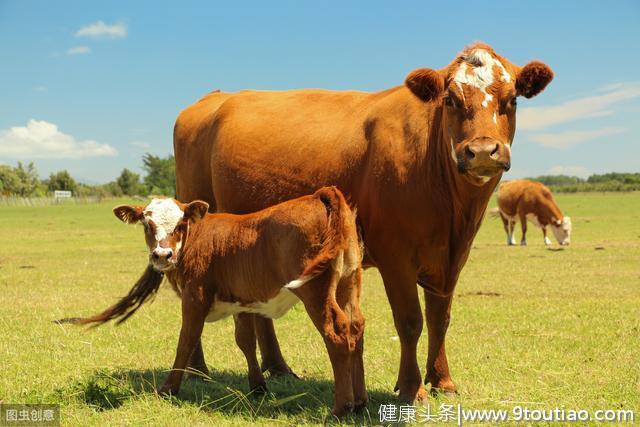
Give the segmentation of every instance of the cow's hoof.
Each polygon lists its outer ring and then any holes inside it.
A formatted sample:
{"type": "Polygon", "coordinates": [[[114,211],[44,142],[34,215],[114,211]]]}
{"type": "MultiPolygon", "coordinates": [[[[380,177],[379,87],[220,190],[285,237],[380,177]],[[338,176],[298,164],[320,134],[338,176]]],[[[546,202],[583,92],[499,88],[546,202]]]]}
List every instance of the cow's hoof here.
{"type": "Polygon", "coordinates": [[[354,402],[354,406],[353,411],[356,413],[361,413],[367,406],[369,401],[368,396],[363,397],[365,398],[359,398],[361,399],[356,398],[354,402]]]}
{"type": "Polygon", "coordinates": [[[338,405],[337,403],[332,410],[332,414],[337,417],[342,417],[349,414],[353,412],[354,408],[354,402],[346,402],[346,403],[338,405]]]}
{"type": "Polygon", "coordinates": [[[428,400],[428,395],[424,387],[421,384],[417,391],[414,392],[410,391],[404,391],[400,388],[396,387],[395,391],[399,391],[398,399],[401,403],[414,404],[414,403],[421,404],[426,404],[428,400]]]}

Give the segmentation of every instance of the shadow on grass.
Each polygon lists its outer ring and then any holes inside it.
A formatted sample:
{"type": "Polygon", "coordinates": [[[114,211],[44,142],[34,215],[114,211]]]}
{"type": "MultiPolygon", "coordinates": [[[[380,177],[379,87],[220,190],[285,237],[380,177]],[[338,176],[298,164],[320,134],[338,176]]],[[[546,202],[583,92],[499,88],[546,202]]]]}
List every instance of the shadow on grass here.
{"type": "MultiPolygon", "coordinates": [[[[213,370],[209,376],[187,379],[185,375],[180,392],[177,396],[163,397],[156,394],[156,390],[162,385],[168,374],[168,370],[154,369],[152,370],[101,370],[94,372],[92,376],[56,392],[62,396],[71,397],[99,411],[115,409],[132,400],[140,398],[148,398],[161,400],[178,407],[190,405],[203,411],[235,416],[251,419],[270,419],[287,417],[287,421],[327,423],[333,420],[330,413],[334,396],[334,385],[332,381],[307,378],[298,379],[290,376],[271,378],[267,378],[268,393],[264,394],[250,393],[246,374],[227,370],[213,370]]],[[[396,402],[396,396],[388,392],[369,389],[370,404],[362,413],[349,416],[342,422],[361,424],[376,424],[378,420],[378,409],[380,405],[396,402]]]]}

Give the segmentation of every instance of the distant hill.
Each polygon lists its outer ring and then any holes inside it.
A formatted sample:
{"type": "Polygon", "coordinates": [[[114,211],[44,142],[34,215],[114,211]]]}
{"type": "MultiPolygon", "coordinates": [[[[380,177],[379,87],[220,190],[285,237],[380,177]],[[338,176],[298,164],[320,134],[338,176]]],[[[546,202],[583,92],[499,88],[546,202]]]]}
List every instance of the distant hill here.
{"type": "Polygon", "coordinates": [[[620,173],[615,172],[603,174],[594,174],[585,179],[580,177],[563,175],[546,175],[526,179],[540,182],[548,186],[555,192],[593,192],[616,191],[640,191],[640,173],[620,173]]]}

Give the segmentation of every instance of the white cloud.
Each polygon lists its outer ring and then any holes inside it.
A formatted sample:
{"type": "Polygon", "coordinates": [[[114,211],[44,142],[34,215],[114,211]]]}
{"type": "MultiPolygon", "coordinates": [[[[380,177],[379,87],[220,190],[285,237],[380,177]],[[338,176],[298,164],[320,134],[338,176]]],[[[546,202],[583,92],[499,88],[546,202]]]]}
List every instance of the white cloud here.
{"type": "Polygon", "coordinates": [[[57,159],[65,158],[74,159],[104,156],[117,156],[117,149],[107,144],[101,144],[93,140],[77,140],[72,136],[61,132],[55,124],[32,119],[24,126],[18,126],[5,130],[0,130],[0,157],[11,159],[34,159],[38,158],[57,159]]]}
{"type": "Polygon", "coordinates": [[[588,169],[582,166],[573,166],[569,165],[565,166],[561,165],[556,165],[548,170],[548,174],[555,175],[562,175],[577,176],[583,178],[587,178],[592,173],[588,169]]]}
{"type": "Polygon", "coordinates": [[[148,143],[143,141],[141,141],[135,140],[137,141],[132,141],[131,140],[130,145],[134,146],[138,148],[144,149],[148,149],[152,146],[148,143]]]}
{"type": "Polygon", "coordinates": [[[640,83],[635,81],[630,83],[617,83],[600,88],[599,94],[592,96],[580,98],[554,106],[523,108],[518,114],[518,129],[531,131],[542,130],[551,126],[578,120],[612,115],[613,111],[609,109],[619,102],[630,99],[640,97],[640,83]]]}
{"type": "Polygon", "coordinates": [[[91,53],[91,49],[89,47],[85,46],[77,46],[67,49],[67,52],[66,50],[67,55],[80,55],[87,54],[91,53]]]}
{"type": "Polygon", "coordinates": [[[116,38],[124,38],[127,34],[127,26],[123,23],[118,23],[111,25],[106,24],[102,21],[97,21],[97,22],[84,26],[78,30],[75,34],[76,37],[105,38],[115,39],[116,38]]]}
{"type": "Polygon", "coordinates": [[[603,137],[621,133],[627,130],[623,128],[602,128],[602,129],[586,131],[569,131],[553,133],[548,133],[536,134],[529,136],[529,139],[542,145],[549,147],[561,149],[566,149],[584,141],[603,137]]]}

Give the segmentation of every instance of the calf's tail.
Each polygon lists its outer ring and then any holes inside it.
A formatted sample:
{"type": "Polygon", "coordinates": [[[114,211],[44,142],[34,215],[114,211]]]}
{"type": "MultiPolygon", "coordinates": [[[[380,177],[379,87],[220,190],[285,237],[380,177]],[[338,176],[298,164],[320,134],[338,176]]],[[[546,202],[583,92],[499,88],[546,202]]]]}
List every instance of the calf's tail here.
{"type": "Polygon", "coordinates": [[[355,214],[349,207],[343,195],[335,186],[330,187],[324,187],[313,193],[325,206],[328,216],[328,224],[324,237],[322,249],[307,266],[299,278],[285,285],[286,289],[296,289],[326,270],[332,262],[341,255],[341,252],[348,250],[351,244],[350,235],[357,235],[355,232],[355,214]]]}
{"type": "Polygon", "coordinates": [[[78,325],[95,324],[92,326],[99,326],[111,320],[117,319],[116,324],[121,324],[131,316],[148,300],[157,293],[164,276],[162,272],[155,271],[150,264],[126,296],[122,298],[114,305],[108,308],[103,312],[87,318],[66,318],[54,321],[57,323],[69,323],[78,325]]]}

